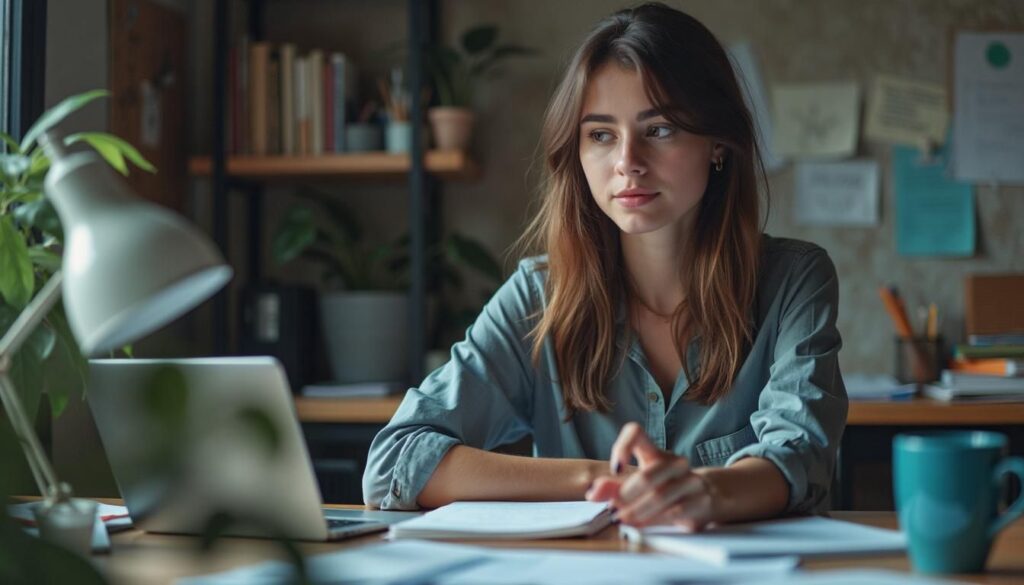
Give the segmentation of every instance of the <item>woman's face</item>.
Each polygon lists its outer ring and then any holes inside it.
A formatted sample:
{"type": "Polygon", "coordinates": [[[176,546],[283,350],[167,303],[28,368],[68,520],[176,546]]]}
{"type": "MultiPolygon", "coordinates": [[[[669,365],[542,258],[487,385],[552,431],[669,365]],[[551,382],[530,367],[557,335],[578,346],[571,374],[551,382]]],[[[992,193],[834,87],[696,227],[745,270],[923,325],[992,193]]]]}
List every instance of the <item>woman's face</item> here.
{"type": "Polygon", "coordinates": [[[684,131],[659,114],[649,100],[638,72],[610,62],[597,69],[586,88],[580,125],[580,160],[593,197],[602,210],[624,234],[633,235],[671,230],[668,236],[680,237],[691,228],[696,209],[706,187],[712,162],[722,155],[723,147],[714,146],[711,139],[684,131]]]}

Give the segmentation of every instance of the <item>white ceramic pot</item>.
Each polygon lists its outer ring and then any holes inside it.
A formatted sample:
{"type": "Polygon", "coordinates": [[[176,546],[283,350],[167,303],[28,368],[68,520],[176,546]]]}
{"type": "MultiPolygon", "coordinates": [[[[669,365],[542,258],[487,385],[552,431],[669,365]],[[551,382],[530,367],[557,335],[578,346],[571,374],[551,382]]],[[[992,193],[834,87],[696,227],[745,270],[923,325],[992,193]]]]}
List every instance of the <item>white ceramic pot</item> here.
{"type": "Polygon", "coordinates": [[[383,291],[357,292],[340,291],[321,295],[321,317],[328,358],[335,381],[346,383],[374,381],[405,381],[408,373],[408,299],[406,293],[383,291]]]}
{"type": "Polygon", "coordinates": [[[440,106],[430,108],[427,114],[436,147],[441,150],[465,150],[469,147],[475,115],[471,109],[463,107],[440,106]]]}

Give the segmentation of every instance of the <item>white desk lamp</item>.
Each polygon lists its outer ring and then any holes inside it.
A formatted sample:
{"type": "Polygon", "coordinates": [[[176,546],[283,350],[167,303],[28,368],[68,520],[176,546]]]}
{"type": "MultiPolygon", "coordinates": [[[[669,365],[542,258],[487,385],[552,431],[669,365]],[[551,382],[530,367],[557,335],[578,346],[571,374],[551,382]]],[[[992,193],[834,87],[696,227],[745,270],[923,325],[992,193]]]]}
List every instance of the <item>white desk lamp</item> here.
{"type": "Polygon", "coordinates": [[[49,505],[69,500],[72,489],[58,479],[21,404],[9,375],[12,358],[62,294],[70,327],[84,355],[92,356],[120,348],[184,314],[224,286],[232,276],[232,271],[210,240],[171,211],[135,197],[121,178],[93,151],[68,153],[59,134],[50,130],[39,140],[52,162],[44,183],[45,192],[60,216],[65,235],[62,269],[54,274],[0,340],[0,397],[17,436],[22,443],[37,486],[49,505]]]}

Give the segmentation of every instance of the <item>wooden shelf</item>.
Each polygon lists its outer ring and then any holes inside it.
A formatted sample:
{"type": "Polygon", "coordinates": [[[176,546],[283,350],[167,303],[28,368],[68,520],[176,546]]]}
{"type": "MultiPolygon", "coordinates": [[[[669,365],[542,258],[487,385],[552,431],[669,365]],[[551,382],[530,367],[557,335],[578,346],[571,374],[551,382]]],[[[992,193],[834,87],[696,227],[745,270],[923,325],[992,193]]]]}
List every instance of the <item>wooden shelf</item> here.
{"type": "Polygon", "coordinates": [[[385,424],[390,420],[404,396],[392,396],[381,398],[318,398],[298,397],[294,398],[298,419],[304,423],[364,423],[385,424]]]}
{"type": "MultiPolygon", "coordinates": [[[[331,154],[319,156],[234,156],[227,158],[226,166],[228,177],[270,181],[277,180],[350,177],[357,178],[402,178],[410,171],[410,156],[406,154],[391,154],[384,152],[361,153],[331,154]]],[[[475,178],[478,174],[478,167],[465,152],[456,150],[444,151],[427,151],[425,162],[427,171],[441,178],[466,180],[475,178]]],[[[194,157],[189,160],[189,173],[194,176],[209,176],[212,171],[212,159],[208,157],[194,157]]]]}

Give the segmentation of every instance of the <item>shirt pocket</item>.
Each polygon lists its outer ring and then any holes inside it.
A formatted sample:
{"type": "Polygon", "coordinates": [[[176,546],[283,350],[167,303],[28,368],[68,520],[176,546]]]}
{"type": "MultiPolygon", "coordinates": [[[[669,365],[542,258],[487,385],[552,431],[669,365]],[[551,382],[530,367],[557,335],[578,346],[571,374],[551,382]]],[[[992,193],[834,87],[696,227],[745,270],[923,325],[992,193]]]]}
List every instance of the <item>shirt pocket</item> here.
{"type": "Polygon", "coordinates": [[[749,424],[737,431],[720,437],[709,439],[698,444],[696,450],[703,466],[721,466],[727,461],[729,457],[742,448],[757,442],[757,437],[749,424]]]}

